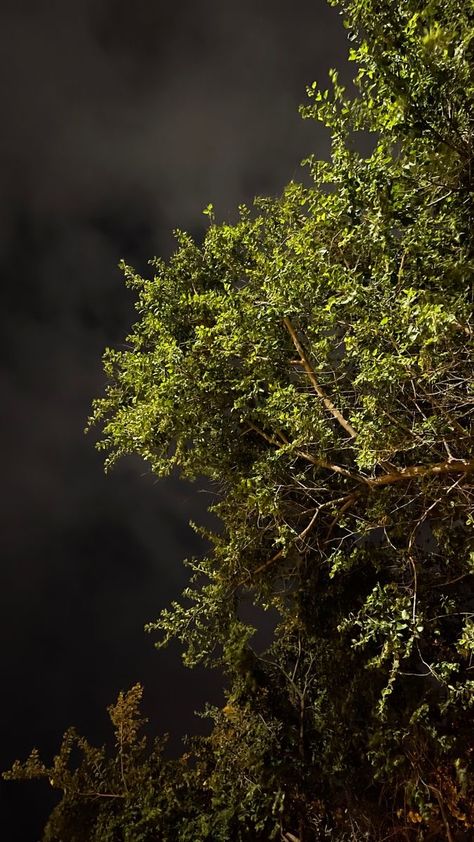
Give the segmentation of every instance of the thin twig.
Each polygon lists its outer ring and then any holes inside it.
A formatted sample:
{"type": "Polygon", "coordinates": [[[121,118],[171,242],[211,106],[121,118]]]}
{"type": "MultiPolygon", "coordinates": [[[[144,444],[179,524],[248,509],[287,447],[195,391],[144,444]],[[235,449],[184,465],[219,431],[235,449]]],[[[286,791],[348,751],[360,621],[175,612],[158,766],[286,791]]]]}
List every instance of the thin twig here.
{"type": "MultiPolygon", "coordinates": [[[[327,460],[314,456],[306,451],[301,450],[297,450],[296,455],[317,466],[340,474],[360,483],[366,483],[365,479],[351,472],[345,468],[336,464],[332,463],[327,460]]],[[[267,433],[250,420],[246,420],[247,426],[270,444],[276,447],[286,446],[290,446],[288,439],[278,430],[280,441],[273,436],[267,433]]]]}
{"type": "Polygon", "coordinates": [[[321,399],[328,410],[350,436],[352,438],[357,438],[357,433],[354,429],[328,397],[316,379],[315,373],[307,357],[303,347],[297,335],[289,318],[285,317],[283,322],[290,335],[294,345],[300,356],[301,362],[316,393],[321,399]]]}

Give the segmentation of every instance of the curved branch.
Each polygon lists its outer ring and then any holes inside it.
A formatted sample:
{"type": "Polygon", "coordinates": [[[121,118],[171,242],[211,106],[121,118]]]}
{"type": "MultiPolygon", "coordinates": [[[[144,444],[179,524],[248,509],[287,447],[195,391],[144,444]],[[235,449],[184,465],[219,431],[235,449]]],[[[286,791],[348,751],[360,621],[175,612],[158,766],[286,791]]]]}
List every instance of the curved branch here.
{"type": "Polygon", "coordinates": [[[448,459],[446,461],[429,465],[419,465],[406,467],[385,475],[373,478],[367,478],[366,483],[371,487],[378,487],[397,483],[411,478],[454,473],[468,474],[474,472],[474,459],[448,459]]]}

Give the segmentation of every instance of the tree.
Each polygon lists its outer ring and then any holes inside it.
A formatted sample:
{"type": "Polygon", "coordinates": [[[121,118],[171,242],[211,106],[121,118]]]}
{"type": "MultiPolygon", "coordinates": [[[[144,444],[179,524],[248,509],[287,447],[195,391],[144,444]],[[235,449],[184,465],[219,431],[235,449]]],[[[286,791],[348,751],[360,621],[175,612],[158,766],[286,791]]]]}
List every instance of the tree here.
{"type": "Polygon", "coordinates": [[[257,199],[254,213],[243,206],[236,225],[217,224],[209,207],[210,224],[202,245],[178,231],[178,248],[168,263],[153,260],[154,276],[146,280],[124,265],[127,282],[137,290],[139,319],[124,351],[107,350],[104,364],[110,383],[106,396],[96,401],[93,421],[101,423],[108,466],[125,453],[139,453],[160,477],[177,467],[185,478],[207,477],[215,485],[222,532],[209,536],[213,549],[206,559],[191,560],[192,580],[181,604],[173,604],[149,630],[161,632],[161,645],[176,637],[185,645],[184,661],[222,667],[229,678],[228,704],[213,713],[214,733],[195,748],[190,787],[204,823],[199,831],[189,818],[175,825],[184,840],[191,825],[194,839],[448,839],[474,826],[472,709],[474,699],[473,516],[473,391],[472,334],[474,107],[474,12],[470,0],[344,0],[343,11],[354,45],[350,56],[357,64],[356,94],[350,99],[333,71],[330,92],[311,86],[303,117],[321,120],[332,134],[331,160],[307,160],[313,185],[290,183],[279,199],[257,199]],[[241,618],[244,601],[279,612],[272,645],[262,654],[252,649],[253,628],[241,618]],[[205,767],[205,779],[193,774],[205,767]]]}

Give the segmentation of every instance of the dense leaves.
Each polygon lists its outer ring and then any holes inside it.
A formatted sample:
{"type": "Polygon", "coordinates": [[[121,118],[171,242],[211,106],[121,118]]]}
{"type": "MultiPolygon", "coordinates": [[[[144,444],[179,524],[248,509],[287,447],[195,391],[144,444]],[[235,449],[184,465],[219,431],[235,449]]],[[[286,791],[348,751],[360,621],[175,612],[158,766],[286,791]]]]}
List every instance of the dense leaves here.
{"type": "MultiPolygon", "coordinates": [[[[214,731],[180,763],[166,764],[170,790],[162,791],[156,749],[134,766],[134,796],[121,792],[127,806],[100,808],[121,821],[96,818],[87,838],[116,839],[447,839],[474,828],[472,707],[474,702],[473,499],[474,488],[472,324],[474,145],[474,12],[470,1],[347,0],[343,4],[358,69],[355,95],[348,99],[334,72],[329,92],[312,85],[302,116],[322,121],[332,132],[331,160],[308,160],[313,186],[291,183],[279,199],[257,199],[255,212],[243,207],[237,225],[217,224],[209,207],[210,225],[202,245],[178,232],[178,248],[168,264],[155,259],[153,277],[145,280],[125,266],[127,281],[137,289],[139,317],[124,351],[108,350],[104,362],[110,383],[106,396],[96,402],[94,420],[101,424],[109,464],[125,453],[140,453],[160,477],[177,466],[185,478],[207,477],[215,484],[222,527],[207,558],[189,561],[194,576],[182,602],[165,611],[150,630],[183,641],[186,662],[221,666],[229,678],[229,699],[224,711],[213,711],[214,731]],[[279,614],[272,647],[262,654],[252,649],[253,628],[243,620],[242,605],[249,601],[279,614]],[[143,799],[147,799],[146,832],[139,816],[143,799]],[[175,836],[166,835],[171,813],[175,836]]],[[[73,810],[81,810],[80,784],[73,786],[73,810]]],[[[60,839],[53,822],[46,839],[60,839]]],[[[70,807],[66,791],[58,815],[70,807]]]]}

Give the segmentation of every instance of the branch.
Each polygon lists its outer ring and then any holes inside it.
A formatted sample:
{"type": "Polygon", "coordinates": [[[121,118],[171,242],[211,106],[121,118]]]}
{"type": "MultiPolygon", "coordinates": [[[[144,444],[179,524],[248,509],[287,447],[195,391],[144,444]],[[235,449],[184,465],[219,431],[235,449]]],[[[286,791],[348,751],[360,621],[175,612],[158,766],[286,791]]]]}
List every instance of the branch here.
{"type": "Polygon", "coordinates": [[[345,468],[315,456],[305,451],[298,450],[296,453],[303,458],[317,466],[340,474],[349,478],[356,482],[363,483],[367,483],[365,478],[351,472],[345,468]]]}
{"type": "Polygon", "coordinates": [[[328,541],[334,528],[338,522],[342,514],[349,509],[356,500],[357,500],[361,493],[359,490],[353,493],[342,499],[343,504],[340,508],[335,516],[331,522],[326,536],[326,541],[328,541]]]}
{"type": "Polygon", "coordinates": [[[267,442],[277,447],[280,447],[282,443],[267,433],[252,422],[250,420],[246,420],[246,422],[251,430],[252,430],[262,437],[267,442]]]}
{"type": "MultiPolygon", "coordinates": [[[[297,450],[295,454],[317,466],[345,476],[354,481],[362,483],[366,482],[365,478],[360,477],[343,467],[318,457],[316,457],[306,451],[301,450],[297,450]]],[[[290,443],[282,433],[278,432],[279,440],[267,433],[252,422],[248,420],[246,422],[251,430],[255,432],[270,444],[276,447],[280,447],[283,445],[290,445],[290,443]]]]}
{"type": "Polygon", "coordinates": [[[306,355],[303,347],[298,338],[291,322],[286,316],[283,322],[290,335],[294,345],[301,358],[301,362],[316,393],[321,399],[328,410],[348,434],[352,438],[357,438],[357,433],[328,397],[316,379],[315,373],[306,355]]]}
{"type": "MultiPolygon", "coordinates": [[[[394,484],[413,478],[433,475],[433,476],[453,473],[468,474],[474,472],[474,459],[459,459],[451,458],[441,462],[428,465],[416,465],[398,469],[377,477],[367,477],[356,474],[343,467],[313,455],[303,450],[297,450],[295,454],[315,465],[342,475],[358,483],[363,484],[371,488],[394,484]]],[[[280,441],[269,435],[248,420],[248,426],[269,443],[279,448],[283,443],[290,444],[282,436],[280,441]]]]}
{"type": "Polygon", "coordinates": [[[240,585],[244,584],[249,581],[252,577],[264,571],[276,561],[281,558],[284,553],[286,548],[282,548],[273,556],[261,565],[238,584],[240,585]]]}
{"type": "Polygon", "coordinates": [[[455,578],[442,583],[434,584],[431,585],[432,588],[443,588],[458,582],[466,578],[466,577],[474,575],[474,571],[471,570],[455,578]]]}
{"type": "Polygon", "coordinates": [[[453,473],[458,473],[465,474],[474,472],[474,459],[467,460],[463,459],[448,459],[446,461],[429,465],[420,465],[407,467],[379,477],[373,478],[368,478],[365,480],[369,487],[376,487],[393,484],[403,481],[410,478],[453,473]]]}
{"type": "MultiPolygon", "coordinates": [[[[321,510],[333,506],[337,503],[343,503],[331,524],[331,530],[339,519],[339,517],[360,497],[360,492],[355,492],[335,500],[331,500],[318,506],[306,527],[295,537],[293,544],[295,545],[300,541],[302,541],[311,530],[314,525],[321,510]]],[[[238,585],[242,585],[254,576],[264,571],[283,556],[287,548],[284,547],[257,568],[243,580],[238,585]]]]}

